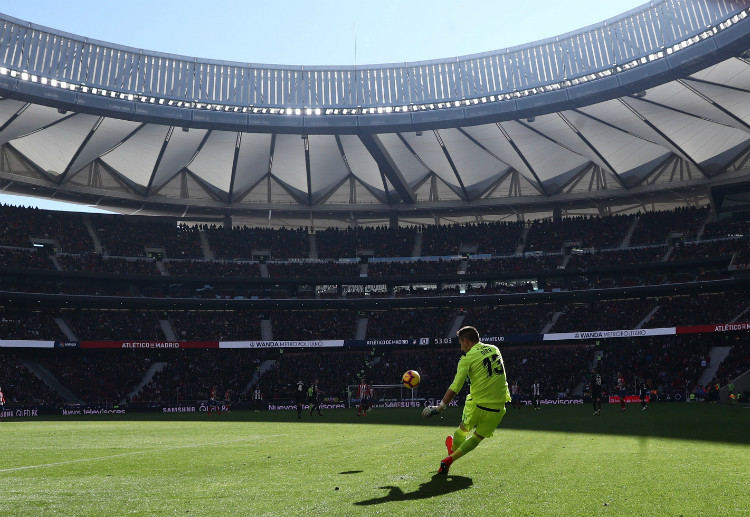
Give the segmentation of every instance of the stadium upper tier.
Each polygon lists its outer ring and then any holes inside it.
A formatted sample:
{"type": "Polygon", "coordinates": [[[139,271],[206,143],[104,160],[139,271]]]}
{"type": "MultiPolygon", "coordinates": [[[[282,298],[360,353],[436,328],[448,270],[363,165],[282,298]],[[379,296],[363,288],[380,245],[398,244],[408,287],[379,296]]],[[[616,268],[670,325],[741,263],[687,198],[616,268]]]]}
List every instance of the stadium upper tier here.
{"type": "Polygon", "coordinates": [[[3,190],[98,204],[124,212],[237,214],[273,210],[304,217],[326,213],[334,219],[359,219],[366,213],[424,215],[453,209],[474,215],[491,212],[527,213],[557,206],[602,207],[616,198],[623,204],[669,200],[686,197],[680,190],[703,186],[746,167],[744,156],[750,147],[750,60],[750,3],[746,0],[661,0],[574,32],[522,46],[456,58],[411,63],[340,67],[262,65],[190,58],[97,41],[0,15],[0,145],[4,145],[0,169],[3,190]]]}

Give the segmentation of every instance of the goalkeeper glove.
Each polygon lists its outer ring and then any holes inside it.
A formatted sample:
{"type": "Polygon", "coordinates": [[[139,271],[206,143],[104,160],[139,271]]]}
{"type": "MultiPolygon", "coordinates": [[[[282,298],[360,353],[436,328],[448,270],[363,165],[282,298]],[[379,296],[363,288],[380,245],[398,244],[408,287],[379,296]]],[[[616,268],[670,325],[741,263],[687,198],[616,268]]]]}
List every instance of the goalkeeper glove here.
{"type": "Polygon", "coordinates": [[[422,416],[425,418],[429,418],[442,412],[446,407],[446,406],[442,401],[439,405],[435,406],[428,406],[423,409],[422,416]]]}

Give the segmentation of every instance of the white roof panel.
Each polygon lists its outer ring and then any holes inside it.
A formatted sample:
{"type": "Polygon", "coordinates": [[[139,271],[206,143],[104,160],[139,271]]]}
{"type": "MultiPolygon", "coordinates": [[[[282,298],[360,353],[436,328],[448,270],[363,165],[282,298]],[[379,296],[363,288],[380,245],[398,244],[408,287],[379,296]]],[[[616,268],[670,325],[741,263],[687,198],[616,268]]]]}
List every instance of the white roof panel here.
{"type": "Polygon", "coordinates": [[[14,140],[13,145],[16,149],[27,157],[43,170],[54,176],[64,173],[76,152],[92,129],[99,117],[91,115],[77,114],[42,130],[14,140]]]}
{"type": "Polygon", "coordinates": [[[473,142],[457,129],[440,129],[439,133],[450,156],[465,186],[467,187],[484,182],[490,179],[498,178],[509,169],[509,165],[499,160],[473,142]]]}
{"type": "Polygon", "coordinates": [[[147,186],[151,177],[155,164],[170,127],[148,124],[140,128],[129,138],[116,148],[100,157],[109,167],[128,178],[138,185],[147,186]]]}
{"type": "Polygon", "coordinates": [[[455,173],[449,163],[443,150],[438,141],[434,131],[423,131],[419,137],[416,133],[409,132],[401,133],[401,135],[421,160],[430,170],[434,172],[445,182],[457,187],[460,185],[455,173]]]}
{"type": "Polygon", "coordinates": [[[678,82],[674,81],[648,90],[645,99],[654,102],[686,112],[691,114],[727,125],[731,126],[736,124],[735,120],[727,114],[723,112],[678,82]]]}
{"type": "Polygon", "coordinates": [[[380,192],[383,192],[383,179],[377,163],[357,136],[349,135],[340,135],[339,137],[347,162],[352,173],[364,184],[371,186],[380,192]]]}
{"type": "MultiPolygon", "coordinates": [[[[609,126],[577,112],[565,112],[564,114],[574,126],[609,163],[616,173],[625,173],[660,159],[664,159],[672,153],[665,148],[627,133],[615,127],[609,126]]],[[[606,171],[607,167],[602,166],[606,171]]],[[[598,163],[598,159],[593,161],[598,163]]]]}
{"type": "Polygon", "coordinates": [[[237,132],[211,131],[200,150],[188,167],[190,171],[203,180],[224,192],[229,192],[234,158],[234,151],[237,140],[237,132]]]}
{"type": "Polygon", "coordinates": [[[101,118],[101,122],[78,155],[76,157],[70,169],[71,172],[78,172],[90,163],[116,146],[131,133],[139,127],[140,123],[136,122],[109,118],[101,118]]]}
{"type": "MultiPolygon", "coordinates": [[[[694,88],[711,99],[723,108],[729,111],[750,126],[750,91],[746,92],[709,84],[690,81],[686,81],[694,88]]],[[[738,122],[733,121],[733,125],[737,126],[738,122]]]]}
{"type": "Polygon", "coordinates": [[[311,183],[311,191],[313,195],[318,194],[322,194],[334,187],[350,174],[338,147],[335,136],[331,135],[309,135],[309,142],[310,169],[311,183]]]}
{"type": "Polygon", "coordinates": [[[420,182],[429,172],[428,167],[417,159],[413,153],[406,147],[397,134],[394,133],[378,134],[378,136],[400,172],[410,187],[420,182]]]}
{"type": "Polygon", "coordinates": [[[710,161],[718,155],[737,146],[750,139],[750,134],[719,124],[657,106],[631,98],[628,102],[664,133],[691,158],[699,164],[710,161]]]}
{"type": "Polygon", "coordinates": [[[0,133],[0,144],[2,144],[35,131],[63,118],[73,116],[70,114],[61,114],[56,109],[45,106],[35,104],[31,104],[14,120],[0,133]]]}
{"type": "Polygon", "coordinates": [[[233,189],[233,193],[240,194],[257,183],[263,177],[268,173],[270,156],[271,135],[264,133],[241,133],[241,143],[238,155],[233,189]]]}
{"type": "Polygon", "coordinates": [[[538,176],[540,181],[544,182],[567,173],[584,165],[591,160],[586,157],[571,151],[531,131],[518,122],[510,121],[502,124],[519,149],[538,176]]]}
{"type": "Polygon", "coordinates": [[[179,128],[174,128],[166,148],[163,154],[154,176],[152,183],[152,189],[158,189],[160,185],[167,181],[188,165],[195,154],[206,133],[206,130],[194,129],[188,132],[184,132],[179,128]]]}
{"type": "Polygon", "coordinates": [[[309,193],[305,155],[304,141],[300,135],[280,135],[276,135],[272,167],[271,173],[282,181],[288,184],[304,193],[309,193]]]}

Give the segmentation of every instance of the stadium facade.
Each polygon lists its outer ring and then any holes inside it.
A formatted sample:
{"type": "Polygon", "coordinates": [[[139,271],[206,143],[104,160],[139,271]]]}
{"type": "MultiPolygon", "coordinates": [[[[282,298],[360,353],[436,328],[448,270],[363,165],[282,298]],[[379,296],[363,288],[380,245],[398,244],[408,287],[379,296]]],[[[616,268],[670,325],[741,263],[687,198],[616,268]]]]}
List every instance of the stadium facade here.
{"type": "Polygon", "coordinates": [[[651,2],[617,17],[561,36],[512,48],[461,57],[409,63],[346,67],[263,65],[191,58],[95,41],[0,14],[0,187],[6,192],[96,205],[119,213],[175,216],[193,220],[227,218],[248,224],[325,227],[350,225],[435,223],[534,218],[556,214],[611,214],[708,203],[711,188],[747,179],[750,146],[750,3],[744,0],[665,0],[651,2]]]}

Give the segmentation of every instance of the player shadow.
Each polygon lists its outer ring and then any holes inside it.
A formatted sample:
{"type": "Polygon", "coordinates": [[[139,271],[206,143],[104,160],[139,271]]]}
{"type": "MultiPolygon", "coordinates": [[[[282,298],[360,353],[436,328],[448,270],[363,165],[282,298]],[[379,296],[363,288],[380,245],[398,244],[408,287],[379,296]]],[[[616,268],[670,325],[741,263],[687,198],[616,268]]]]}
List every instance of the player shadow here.
{"type": "Polygon", "coordinates": [[[460,476],[435,474],[430,481],[420,484],[419,488],[412,492],[404,492],[400,487],[394,486],[384,486],[378,488],[390,490],[387,494],[383,496],[353,503],[355,505],[362,506],[366,506],[391,502],[425,499],[466,489],[472,486],[473,482],[471,478],[460,476]]]}

